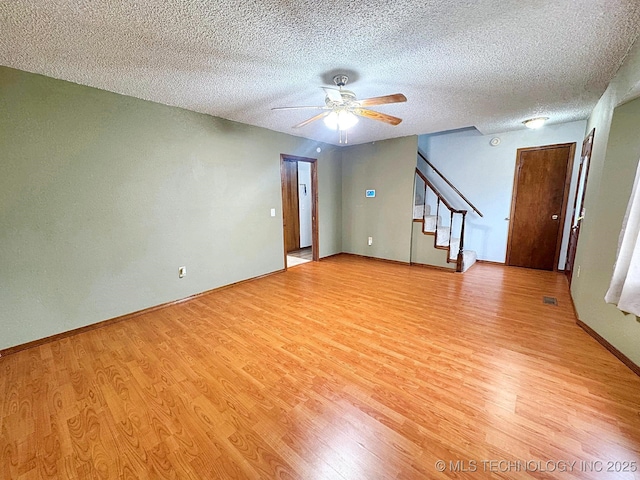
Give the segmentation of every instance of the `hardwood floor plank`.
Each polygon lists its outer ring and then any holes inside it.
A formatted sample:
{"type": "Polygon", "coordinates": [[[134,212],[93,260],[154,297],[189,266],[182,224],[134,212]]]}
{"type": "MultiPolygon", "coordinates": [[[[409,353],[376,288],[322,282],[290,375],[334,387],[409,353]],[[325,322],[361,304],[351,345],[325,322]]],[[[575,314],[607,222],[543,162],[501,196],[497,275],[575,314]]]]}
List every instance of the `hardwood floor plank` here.
{"type": "Polygon", "coordinates": [[[585,462],[634,461],[640,469],[640,378],[576,325],[565,278],[560,274],[480,263],[462,275],[344,255],[300,266],[283,273],[224,289],[130,319],[60,339],[0,358],[0,478],[265,478],[320,479],[523,478],[640,478],[637,472],[604,472],[577,470],[585,462]],[[574,471],[495,470],[480,461],[578,461],[574,471]],[[476,472],[453,470],[474,460],[476,472]],[[557,307],[542,303],[543,295],[558,298],[557,307]],[[445,471],[436,470],[437,460],[445,461],[445,471]]]}

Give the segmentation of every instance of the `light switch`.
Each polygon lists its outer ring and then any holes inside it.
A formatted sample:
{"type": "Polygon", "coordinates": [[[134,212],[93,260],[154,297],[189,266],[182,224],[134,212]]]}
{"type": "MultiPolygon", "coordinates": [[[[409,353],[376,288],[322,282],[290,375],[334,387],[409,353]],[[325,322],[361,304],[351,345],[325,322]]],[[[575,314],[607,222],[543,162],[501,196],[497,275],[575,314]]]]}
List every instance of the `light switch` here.
{"type": "Polygon", "coordinates": [[[275,217],[276,215],[276,210],[275,208],[271,208],[270,212],[271,216],[271,217],[275,217]]]}

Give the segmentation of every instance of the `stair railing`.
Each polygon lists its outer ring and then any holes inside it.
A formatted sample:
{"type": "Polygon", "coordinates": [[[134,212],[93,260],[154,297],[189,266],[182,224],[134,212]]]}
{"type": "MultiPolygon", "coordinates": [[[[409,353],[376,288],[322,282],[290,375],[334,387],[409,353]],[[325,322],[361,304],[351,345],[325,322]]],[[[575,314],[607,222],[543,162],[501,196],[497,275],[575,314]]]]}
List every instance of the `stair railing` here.
{"type": "Polygon", "coordinates": [[[434,172],[444,180],[452,189],[457,194],[481,217],[483,217],[483,215],[464,195],[444,176],[418,149],[418,154],[434,172]]]}
{"type": "Polygon", "coordinates": [[[422,229],[425,234],[425,215],[427,208],[427,193],[428,189],[432,191],[437,198],[436,209],[436,221],[434,239],[434,247],[438,247],[438,219],[440,215],[440,207],[441,203],[445,206],[450,213],[449,232],[449,244],[447,247],[447,260],[448,262],[451,254],[451,242],[453,230],[454,217],[455,213],[461,215],[461,233],[459,243],[459,247],[456,258],[456,272],[462,272],[463,266],[464,232],[467,210],[455,209],[434,185],[427,178],[417,167],[416,169],[416,175],[425,183],[423,201],[423,225],[422,229]]]}

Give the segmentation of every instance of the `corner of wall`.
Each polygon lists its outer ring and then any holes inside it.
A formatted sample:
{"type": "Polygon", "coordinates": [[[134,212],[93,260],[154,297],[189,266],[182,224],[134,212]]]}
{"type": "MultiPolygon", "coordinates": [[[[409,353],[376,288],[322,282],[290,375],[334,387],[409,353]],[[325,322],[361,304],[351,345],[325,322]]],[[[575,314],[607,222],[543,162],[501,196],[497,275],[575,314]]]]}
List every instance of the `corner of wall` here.
{"type": "Polygon", "coordinates": [[[640,83],[640,45],[637,41],[618,73],[607,88],[589,117],[586,132],[596,128],[591,160],[591,164],[585,198],[585,215],[577,248],[571,292],[579,319],[607,342],[634,363],[640,366],[640,323],[635,316],[622,314],[615,306],[606,304],[604,298],[610,282],[617,250],[618,237],[639,159],[627,152],[640,148],[640,140],[631,132],[640,120],[640,99],[620,106],[640,83]],[[634,116],[620,115],[618,108],[625,110],[634,109],[634,116]],[[637,146],[629,149],[631,143],[637,146]]]}
{"type": "Polygon", "coordinates": [[[342,206],[343,210],[342,225],[343,252],[384,259],[394,260],[408,263],[410,259],[413,193],[417,148],[417,136],[410,136],[346,147],[342,149],[342,206]],[[364,191],[369,189],[376,189],[376,197],[366,199],[364,191]],[[368,237],[372,237],[372,245],[368,245],[368,237]]]}

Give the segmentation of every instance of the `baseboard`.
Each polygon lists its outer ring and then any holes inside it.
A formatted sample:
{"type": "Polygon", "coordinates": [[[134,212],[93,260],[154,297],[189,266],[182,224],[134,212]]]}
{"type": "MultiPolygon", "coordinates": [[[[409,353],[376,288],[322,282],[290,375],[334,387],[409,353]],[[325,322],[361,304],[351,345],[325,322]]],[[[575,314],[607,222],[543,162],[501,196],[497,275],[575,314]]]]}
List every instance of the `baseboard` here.
{"type": "Polygon", "coordinates": [[[357,257],[367,259],[389,263],[400,265],[408,266],[412,265],[408,262],[381,258],[376,257],[368,256],[358,254],[343,252],[339,255],[343,255],[357,257]]]}
{"type": "Polygon", "coordinates": [[[567,287],[569,291],[569,298],[571,306],[573,310],[576,321],[579,322],[579,318],[577,310],[574,302],[573,299],[571,291],[571,286],[569,282],[567,277],[565,275],[565,278],[567,282],[567,287]]]}
{"type": "Polygon", "coordinates": [[[630,369],[637,375],[640,376],[640,367],[633,362],[594,330],[586,324],[577,318],[576,320],[577,325],[582,328],[585,332],[591,336],[597,341],[606,349],[615,356],[630,369]]]}
{"type": "Polygon", "coordinates": [[[419,267],[432,269],[446,272],[451,273],[457,273],[455,268],[450,268],[446,267],[427,264],[424,264],[415,262],[411,262],[410,266],[415,266],[419,267]]]}
{"type": "Polygon", "coordinates": [[[449,272],[456,273],[455,269],[440,266],[436,266],[427,264],[423,264],[414,262],[406,262],[375,257],[366,256],[358,254],[344,252],[337,255],[342,255],[356,257],[389,263],[406,266],[417,266],[426,268],[430,268],[444,271],[449,272]]]}
{"type": "Polygon", "coordinates": [[[492,264],[495,265],[505,266],[505,262],[500,262],[484,260],[476,259],[476,263],[492,264]]]}
{"type": "Polygon", "coordinates": [[[569,297],[571,306],[573,310],[577,325],[604,347],[637,375],[640,376],[640,367],[633,362],[594,330],[582,321],[579,319],[577,310],[571,294],[570,284],[567,277],[567,285],[569,289],[569,297]]]}
{"type": "Polygon", "coordinates": [[[241,284],[284,272],[286,271],[282,269],[273,272],[218,287],[180,299],[150,307],[145,309],[95,323],[33,341],[0,350],[0,357],[2,357],[51,342],[56,341],[82,333],[105,327],[119,322],[132,319],[136,317],[191,300],[241,284]]]}
{"type": "Polygon", "coordinates": [[[336,257],[337,257],[343,254],[342,252],[337,252],[339,253],[336,253],[322,257],[320,257],[319,261],[324,261],[322,260],[330,259],[336,257]]]}

